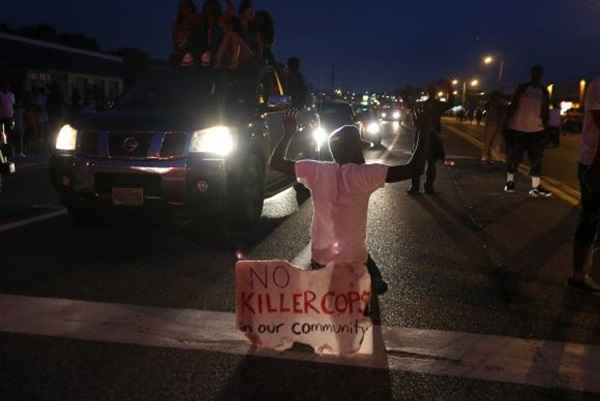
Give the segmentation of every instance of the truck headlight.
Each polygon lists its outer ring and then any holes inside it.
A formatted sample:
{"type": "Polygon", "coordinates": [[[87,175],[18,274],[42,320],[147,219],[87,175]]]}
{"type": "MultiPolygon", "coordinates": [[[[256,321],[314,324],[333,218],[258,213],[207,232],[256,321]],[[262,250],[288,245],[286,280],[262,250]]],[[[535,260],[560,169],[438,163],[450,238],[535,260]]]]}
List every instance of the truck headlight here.
{"type": "Polygon", "coordinates": [[[77,131],[68,124],[62,127],[59,132],[57,137],[55,146],[56,150],[67,151],[73,151],[76,149],[77,137],[77,131]]]}
{"type": "Polygon", "coordinates": [[[379,124],[375,122],[372,122],[368,124],[367,129],[367,133],[372,136],[377,135],[379,134],[381,129],[379,124]]]}
{"type": "Polygon", "coordinates": [[[194,133],[191,141],[189,151],[193,153],[209,153],[221,156],[227,156],[235,149],[235,142],[230,128],[223,126],[217,126],[197,131],[194,133]]]}
{"type": "Polygon", "coordinates": [[[395,111],[392,116],[394,118],[392,119],[399,120],[401,117],[401,113],[399,111],[395,111]]]}
{"type": "Polygon", "coordinates": [[[321,148],[323,144],[327,141],[328,137],[327,131],[322,127],[317,127],[313,132],[313,137],[318,147],[321,148]]]}

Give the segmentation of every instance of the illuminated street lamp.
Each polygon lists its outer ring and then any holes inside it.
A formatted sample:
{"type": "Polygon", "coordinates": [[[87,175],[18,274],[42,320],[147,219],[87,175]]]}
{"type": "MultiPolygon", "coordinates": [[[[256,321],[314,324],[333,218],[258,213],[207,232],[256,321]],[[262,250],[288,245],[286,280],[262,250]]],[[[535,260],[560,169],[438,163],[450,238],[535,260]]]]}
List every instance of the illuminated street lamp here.
{"type": "MultiPolygon", "coordinates": [[[[499,60],[498,82],[498,84],[501,84],[503,78],[504,72],[504,61],[501,57],[499,60]]],[[[483,58],[483,63],[488,66],[496,63],[497,60],[492,56],[488,55],[483,58]]]]}
{"type": "Polygon", "coordinates": [[[470,86],[473,88],[477,87],[478,85],[479,87],[480,81],[478,79],[474,79],[470,81],[470,86]]]}
{"type": "Polygon", "coordinates": [[[451,83],[453,86],[457,86],[459,82],[459,81],[458,79],[454,79],[451,83]]]}

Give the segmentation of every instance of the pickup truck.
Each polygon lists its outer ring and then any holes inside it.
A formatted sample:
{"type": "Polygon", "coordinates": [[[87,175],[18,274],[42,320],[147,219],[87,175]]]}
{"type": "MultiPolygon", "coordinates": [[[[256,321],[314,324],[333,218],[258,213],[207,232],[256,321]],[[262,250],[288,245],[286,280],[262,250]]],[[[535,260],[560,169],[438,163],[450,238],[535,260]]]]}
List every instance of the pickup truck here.
{"type": "MultiPolygon", "coordinates": [[[[268,163],[272,150],[283,136],[283,115],[288,110],[290,102],[276,68],[264,68],[250,86],[247,81],[236,89],[225,85],[213,74],[178,71],[141,80],[118,101],[114,109],[106,112],[85,114],[73,119],[60,128],[50,163],[50,179],[75,222],[87,222],[108,210],[167,209],[178,215],[201,222],[208,216],[227,217],[228,221],[244,226],[255,224],[260,218],[265,197],[271,196],[293,184],[289,178],[269,170],[268,163]]],[[[304,139],[300,133],[290,148],[288,158],[297,159],[311,154],[312,138],[304,139]]],[[[310,125],[319,118],[309,114],[301,120],[310,125]]],[[[308,134],[312,128],[299,130],[308,134]]]]}

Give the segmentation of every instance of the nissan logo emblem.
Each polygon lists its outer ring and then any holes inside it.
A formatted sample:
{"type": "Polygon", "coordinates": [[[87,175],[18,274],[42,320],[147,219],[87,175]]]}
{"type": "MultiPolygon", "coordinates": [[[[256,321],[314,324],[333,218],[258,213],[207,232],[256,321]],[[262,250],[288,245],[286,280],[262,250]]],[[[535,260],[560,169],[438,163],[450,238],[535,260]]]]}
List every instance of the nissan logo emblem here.
{"type": "Polygon", "coordinates": [[[132,153],[139,147],[139,143],[137,139],[133,137],[127,137],[123,142],[123,147],[127,152],[132,153]]]}

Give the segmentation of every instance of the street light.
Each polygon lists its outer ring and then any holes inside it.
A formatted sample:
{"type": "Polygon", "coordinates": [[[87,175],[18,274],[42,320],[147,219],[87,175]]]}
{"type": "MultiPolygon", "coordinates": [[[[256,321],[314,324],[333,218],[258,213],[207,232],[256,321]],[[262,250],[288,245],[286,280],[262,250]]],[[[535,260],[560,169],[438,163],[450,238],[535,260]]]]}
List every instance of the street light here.
{"type": "Polygon", "coordinates": [[[473,79],[472,81],[471,79],[470,86],[474,88],[478,86],[479,86],[480,81],[477,79],[473,79]]]}
{"type": "Polygon", "coordinates": [[[457,86],[459,82],[458,79],[454,79],[451,83],[453,86],[457,86]]]}
{"type": "MultiPolygon", "coordinates": [[[[500,57],[499,61],[498,82],[498,84],[501,84],[503,78],[504,72],[504,59],[500,57]]],[[[492,56],[487,55],[483,59],[483,63],[486,65],[490,65],[495,64],[497,60],[492,56]]]]}

